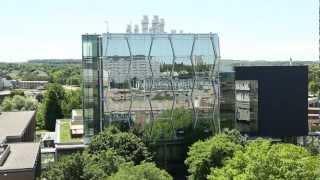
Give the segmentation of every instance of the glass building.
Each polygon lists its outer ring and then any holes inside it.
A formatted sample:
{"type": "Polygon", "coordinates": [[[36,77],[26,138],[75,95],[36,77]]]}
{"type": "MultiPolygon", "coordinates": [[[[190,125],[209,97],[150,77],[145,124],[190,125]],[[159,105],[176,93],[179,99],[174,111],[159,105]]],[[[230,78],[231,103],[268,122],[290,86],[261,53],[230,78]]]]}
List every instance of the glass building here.
{"type": "Polygon", "coordinates": [[[100,35],[82,35],[83,73],[83,100],[85,136],[87,140],[102,130],[104,126],[114,123],[121,123],[130,128],[142,129],[144,136],[163,139],[178,139],[186,134],[188,129],[197,130],[208,133],[215,133],[220,131],[219,109],[220,105],[219,64],[220,58],[219,37],[215,34],[130,34],[109,33],[100,35]]]}
{"type": "Polygon", "coordinates": [[[93,135],[99,133],[102,129],[102,121],[104,117],[103,112],[103,92],[102,81],[101,77],[103,76],[102,59],[102,40],[101,36],[97,35],[82,35],[82,56],[83,78],[82,88],[83,90],[83,114],[84,126],[85,142],[88,142],[93,135]]]}

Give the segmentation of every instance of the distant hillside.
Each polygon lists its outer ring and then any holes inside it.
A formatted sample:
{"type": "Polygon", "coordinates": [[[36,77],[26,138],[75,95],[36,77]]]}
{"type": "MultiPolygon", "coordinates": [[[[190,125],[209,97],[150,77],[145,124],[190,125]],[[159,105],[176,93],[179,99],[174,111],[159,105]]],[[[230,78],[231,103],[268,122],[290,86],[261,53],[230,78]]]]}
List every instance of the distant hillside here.
{"type": "Polygon", "coordinates": [[[81,64],[81,59],[35,59],[31,60],[28,60],[28,63],[46,64],[81,64]]]}

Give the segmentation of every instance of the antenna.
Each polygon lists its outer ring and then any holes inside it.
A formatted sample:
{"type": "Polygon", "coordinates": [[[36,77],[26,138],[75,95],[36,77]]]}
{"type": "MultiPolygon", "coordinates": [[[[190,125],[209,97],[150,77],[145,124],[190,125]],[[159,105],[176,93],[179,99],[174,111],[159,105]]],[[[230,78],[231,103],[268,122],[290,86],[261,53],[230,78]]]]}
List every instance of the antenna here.
{"type": "Polygon", "coordinates": [[[106,19],[104,22],[106,25],[106,32],[109,33],[109,23],[106,19]]]}

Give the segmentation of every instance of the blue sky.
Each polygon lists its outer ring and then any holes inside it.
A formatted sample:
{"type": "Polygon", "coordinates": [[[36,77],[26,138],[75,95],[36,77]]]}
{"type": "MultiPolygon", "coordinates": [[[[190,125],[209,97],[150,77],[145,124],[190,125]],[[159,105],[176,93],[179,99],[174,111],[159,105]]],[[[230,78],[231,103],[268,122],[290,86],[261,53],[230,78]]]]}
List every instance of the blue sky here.
{"type": "Polygon", "coordinates": [[[106,28],[104,21],[108,20],[110,32],[124,32],[127,24],[140,23],[143,14],[151,15],[156,14],[166,19],[166,31],[173,29],[182,30],[186,32],[215,32],[219,34],[222,58],[248,60],[287,60],[291,57],[295,60],[316,60],[318,56],[318,0],[125,0],[0,0],[0,61],[13,62],[25,61],[29,59],[46,58],[81,58],[81,33],[100,33],[105,32],[106,28]]]}

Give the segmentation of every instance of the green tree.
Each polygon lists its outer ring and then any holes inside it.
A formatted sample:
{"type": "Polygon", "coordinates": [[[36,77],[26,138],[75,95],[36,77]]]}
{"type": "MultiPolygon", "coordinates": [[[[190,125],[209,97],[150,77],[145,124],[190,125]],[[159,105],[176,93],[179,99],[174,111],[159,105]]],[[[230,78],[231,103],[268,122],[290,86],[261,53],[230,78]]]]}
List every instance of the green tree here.
{"type": "Polygon", "coordinates": [[[320,82],[310,81],[309,84],[309,91],[314,94],[317,94],[320,88],[319,83],[320,82]]]}
{"type": "Polygon", "coordinates": [[[12,90],[10,94],[10,97],[12,97],[16,95],[24,96],[24,91],[22,90],[12,90]]]}
{"type": "Polygon", "coordinates": [[[110,149],[111,150],[103,151],[97,154],[89,154],[85,151],[82,153],[76,153],[63,157],[57,161],[50,164],[46,171],[43,172],[41,177],[50,180],[66,180],[64,179],[73,180],[98,180],[103,179],[118,171],[119,166],[125,162],[124,158],[117,155],[114,151],[110,149]]]}
{"type": "Polygon", "coordinates": [[[88,154],[84,157],[86,157],[86,162],[83,168],[84,175],[83,176],[84,179],[97,180],[105,178],[118,171],[119,166],[124,163],[125,163],[125,159],[122,157],[116,154],[116,152],[111,149],[105,151],[103,151],[97,154],[88,154]]]}
{"type": "Polygon", "coordinates": [[[109,180],[125,180],[123,179],[132,180],[172,180],[172,178],[167,172],[156,167],[155,164],[151,163],[142,163],[142,164],[134,166],[133,164],[124,164],[120,167],[118,172],[106,179],[109,180]]]}
{"type": "Polygon", "coordinates": [[[65,93],[63,88],[61,85],[57,84],[49,84],[45,93],[44,98],[44,107],[45,105],[44,113],[45,125],[45,129],[52,131],[55,129],[55,125],[56,119],[62,118],[63,116],[62,110],[61,107],[61,103],[64,98],[65,93]]]}
{"type": "Polygon", "coordinates": [[[31,97],[26,97],[25,100],[24,105],[24,109],[27,110],[35,110],[37,108],[38,104],[38,102],[34,99],[31,97]]]}
{"type": "Polygon", "coordinates": [[[15,110],[23,110],[25,106],[25,99],[24,97],[19,95],[15,95],[14,97],[13,95],[12,102],[13,107],[11,107],[15,110]]]}
{"type": "Polygon", "coordinates": [[[1,110],[4,111],[11,111],[13,109],[12,104],[12,98],[8,97],[4,98],[4,99],[1,105],[1,110]]]}
{"type": "Polygon", "coordinates": [[[123,157],[127,161],[132,161],[136,164],[138,164],[143,161],[147,161],[151,160],[151,156],[146,146],[139,137],[138,137],[132,133],[124,132],[120,132],[117,128],[113,127],[109,127],[99,134],[93,137],[91,142],[88,147],[88,152],[92,154],[96,154],[100,152],[108,149],[112,149],[119,155],[123,157]]]}
{"type": "Polygon", "coordinates": [[[4,111],[23,111],[34,110],[37,108],[37,104],[36,100],[29,97],[25,97],[20,95],[15,95],[11,98],[12,97],[6,97],[2,103],[1,105],[1,109],[4,111]]]}
{"type": "Polygon", "coordinates": [[[81,107],[82,102],[81,101],[81,95],[80,90],[68,90],[64,92],[66,93],[65,94],[64,98],[61,103],[61,107],[63,112],[63,116],[67,118],[70,118],[71,116],[72,109],[80,109],[81,107]]]}
{"type": "Polygon", "coordinates": [[[217,179],[221,180],[238,179],[255,180],[268,179],[273,180],[280,179],[301,180],[299,179],[312,180],[320,179],[320,167],[319,165],[320,161],[319,157],[311,155],[307,150],[302,147],[290,144],[273,144],[267,140],[259,139],[251,142],[243,149],[239,149],[235,154],[232,159],[226,161],[223,167],[215,167],[211,169],[211,173],[207,178],[213,180],[217,179]]]}
{"type": "Polygon", "coordinates": [[[84,158],[82,154],[78,153],[77,153],[64,157],[60,159],[56,162],[51,163],[46,171],[43,172],[41,176],[42,179],[53,180],[66,180],[64,179],[73,180],[82,180],[84,172],[83,173],[83,168],[85,165],[87,158],[84,158]]]}
{"type": "Polygon", "coordinates": [[[309,91],[314,94],[318,94],[320,89],[320,66],[317,64],[309,66],[309,91]]]}
{"type": "Polygon", "coordinates": [[[39,130],[45,129],[45,107],[44,103],[39,103],[37,108],[36,117],[36,129],[39,130]]]}
{"type": "Polygon", "coordinates": [[[65,84],[64,81],[65,83],[65,78],[69,77],[67,76],[65,76],[62,69],[56,71],[53,71],[51,74],[51,78],[53,83],[64,84],[65,84]]]}
{"type": "Polygon", "coordinates": [[[210,167],[221,167],[226,160],[232,157],[234,153],[242,148],[239,141],[240,138],[233,133],[228,134],[220,134],[216,135],[210,139],[203,141],[199,141],[193,144],[190,148],[187,159],[186,158],[185,163],[188,167],[188,171],[190,174],[190,179],[200,180],[205,179],[210,172],[210,167]]]}

